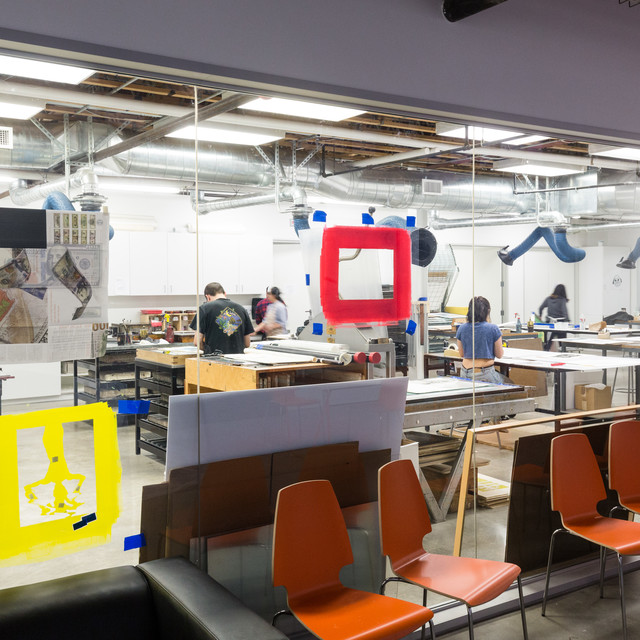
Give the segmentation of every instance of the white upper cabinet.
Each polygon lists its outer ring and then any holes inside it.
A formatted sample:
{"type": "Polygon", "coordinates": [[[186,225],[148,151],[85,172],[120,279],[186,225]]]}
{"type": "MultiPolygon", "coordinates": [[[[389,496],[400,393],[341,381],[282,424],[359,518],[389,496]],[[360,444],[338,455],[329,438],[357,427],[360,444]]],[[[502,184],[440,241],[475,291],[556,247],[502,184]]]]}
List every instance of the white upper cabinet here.
{"type": "Polygon", "coordinates": [[[108,272],[109,276],[108,285],[108,294],[112,296],[125,295],[129,295],[130,291],[130,232],[124,231],[115,231],[113,238],[108,242],[109,260],[109,265],[108,272]]]}
{"type": "Polygon", "coordinates": [[[137,296],[164,295],[187,295],[200,293],[208,282],[216,281],[221,283],[229,295],[240,294],[253,295],[263,294],[266,287],[273,283],[273,250],[271,238],[257,235],[247,236],[207,233],[200,234],[197,252],[196,235],[184,233],[116,231],[109,245],[109,295],[133,295],[137,296]],[[198,288],[196,279],[198,259],[200,267],[198,288]]]}

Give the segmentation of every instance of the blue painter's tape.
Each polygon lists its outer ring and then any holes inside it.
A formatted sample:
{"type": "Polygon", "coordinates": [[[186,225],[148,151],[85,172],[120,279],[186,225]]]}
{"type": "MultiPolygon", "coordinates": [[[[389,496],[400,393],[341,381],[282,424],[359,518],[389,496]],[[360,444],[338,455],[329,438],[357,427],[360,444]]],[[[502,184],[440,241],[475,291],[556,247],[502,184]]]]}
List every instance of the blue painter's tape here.
{"type": "Polygon", "coordinates": [[[97,518],[96,514],[95,513],[91,513],[84,516],[83,516],[82,520],[86,523],[88,523],[96,520],[97,518]]]}
{"type": "Polygon", "coordinates": [[[150,400],[118,400],[118,414],[148,414],[150,407],[150,400]]]}
{"type": "Polygon", "coordinates": [[[84,520],[85,519],[81,519],[81,520],[73,524],[73,529],[76,530],[77,530],[83,527],[87,524],[84,520]]]}
{"type": "Polygon", "coordinates": [[[406,219],[406,224],[407,228],[412,228],[416,226],[416,217],[414,216],[407,216],[406,219]]]}
{"type": "Polygon", "coordinates": [[[322,335],[323,333],[323,324],[321,323],[313,323],[312,332],[313,335],[322,335]]]}
{"type": "Polygon", "coordinates": [[[310,274],[305,274],[305,280],[306,286],[310,286],[310,274]]]}
{"type": "Polygon", "coordinates": [[[374,224],[374,220],[372,216],[368,213],[362,213],[362,224],[367,225],[372,225],[374,224]]]}
{"type": "Polygon", "coordinates": [[[428,301],[428,297],[419,297],[418,300],[421,301],[428,301]]]}
{"type": "Polygon", "coordinates": [[[146,542],[144,534],[140,532],[140,534],[131,535],[124,538],[124,551],[139,548],[146,546],[146,542]]]}
{"type": "Polygon", "coordinates": [[[412,320],[409,320],[405,331],[407,334],[412,335],[415,333],[417,326],[416,322],[412,320]]]}
{"type": "Polygon", "coordinates": [[[315,210],[313,214],[312,219],[313,221],[318,222],[326,222],[327,216],[326,212],[325,212],[321,210],[315,210]]]}

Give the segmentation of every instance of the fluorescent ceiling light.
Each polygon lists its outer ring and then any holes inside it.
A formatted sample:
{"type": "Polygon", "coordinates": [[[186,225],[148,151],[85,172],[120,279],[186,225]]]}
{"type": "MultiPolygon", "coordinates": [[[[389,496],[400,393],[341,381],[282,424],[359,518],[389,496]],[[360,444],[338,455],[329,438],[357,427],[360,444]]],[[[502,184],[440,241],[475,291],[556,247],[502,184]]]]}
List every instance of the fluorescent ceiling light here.
{"type": "Polygon", "coordinates": [[[262,145],[283,138],[286,132],[257,128],[236,126],[234,125],[218,125],[209,122],[197,126],[188,126],[166,135],[169,137],[192,139],[197,139],[201,141],[216,142],[244,145],[262,145]]]}
{"type": "Polygon", "coordinates": [[[503,142],[508,145],[517,146],[534,143],[543,140],[548,139],[548,136],[534,135],[523,134],[515,131],[475,126],[468,126],[446,123],[436,123],[436,134],[451,137],[462,139],[471,139],[484,142],[503,142]]]}
{"type": "Polygon", "coordinates": [[[0,118],[25,120],[32,117],[44,109],[46,103],[43,101],[34,100],[27,98],[19,98],[11,96],[0,95],[0,118]]]}
{"type": "Polygon", "coordinates": [[[589,144],[589,151],[590,155],[594,155],[636,161],[640,161],[640,149],[628,147],[614,147],[605,145],[589,144]]]}
{"type": "Polygon", "coordinates": [[[26,59],[10,56],[0,55],[0,71],[3,75],[24,77],[33,79],[63,83],[72,84],[78,84],[94,73],[94,71],[90,69],[59,64],[26,59]]]}
{"type": "Polygon", "coordinates": [[[586,166],[575,166],[560,164],[556,164],[552,162],[523,160],[517,159],[510,159],[494,162],[493,165],[493,170],[509,172],[528,175],[533,175],[549,177],[554,177],[582,173],[586,171],[586,166]]]}
{"type": "Polygon", "coordinates": [[[269,113],[322,120],[332,121],[336,122],[365,113],[365,111],[348,108],[295,100],[278,98],[260,97],[243,105],[242,108],[269,113]]]}

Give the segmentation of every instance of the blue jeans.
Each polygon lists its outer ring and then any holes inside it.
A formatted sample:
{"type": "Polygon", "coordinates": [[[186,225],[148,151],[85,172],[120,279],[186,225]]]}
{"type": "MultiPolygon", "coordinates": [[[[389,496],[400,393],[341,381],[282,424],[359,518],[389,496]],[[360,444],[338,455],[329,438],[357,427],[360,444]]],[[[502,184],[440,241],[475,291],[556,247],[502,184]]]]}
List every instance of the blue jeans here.
{"type": "Polygon", "coordinates": [[[631,252],[628,257],[628,260],[632,261],[634,263],[637,261],[640,256],[640,237],[638,237],[634,248],[631,252]]]}
{"type": "Polygon", "coordinates": [[[491,365],[482,368],[481,371],[476,371],[472,368],[468,369],[461,365],[460,373],[460,377],[480,381],[501,384],[514,384],[511,380],[496,370],[493,365],[491,365]]]}
{"type": "Polygon", "coordinates": [[[525,240],[508,252],[512,260],[516,260],[538,242],[542,238],[544,238],[555,255],[563,262],[570,263],[581,261],[585,257],[586,253],[584,249],[572,247],[568,244],[565,230],[555,232],[546,227],[536,227],[525,240]]]}

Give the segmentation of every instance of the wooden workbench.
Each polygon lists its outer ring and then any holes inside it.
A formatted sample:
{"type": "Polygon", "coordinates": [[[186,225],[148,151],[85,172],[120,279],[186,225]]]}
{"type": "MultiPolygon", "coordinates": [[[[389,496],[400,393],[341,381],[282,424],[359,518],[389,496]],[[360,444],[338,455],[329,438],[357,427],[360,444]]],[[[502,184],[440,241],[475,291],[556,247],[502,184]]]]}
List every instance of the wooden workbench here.
{"type": "MultiPolygon", "coordinates": [[[[245,390],[333,382],[360,380],[366,379],[366,365],[351,364],[346,366],[321,363],[313,363],[278,365],[239,365],[200,358],[200,392],[245,390]]],[[[198,373],[198,359],[189,357],[185,362],[185,394],[197,393],[198,373]]]]}

